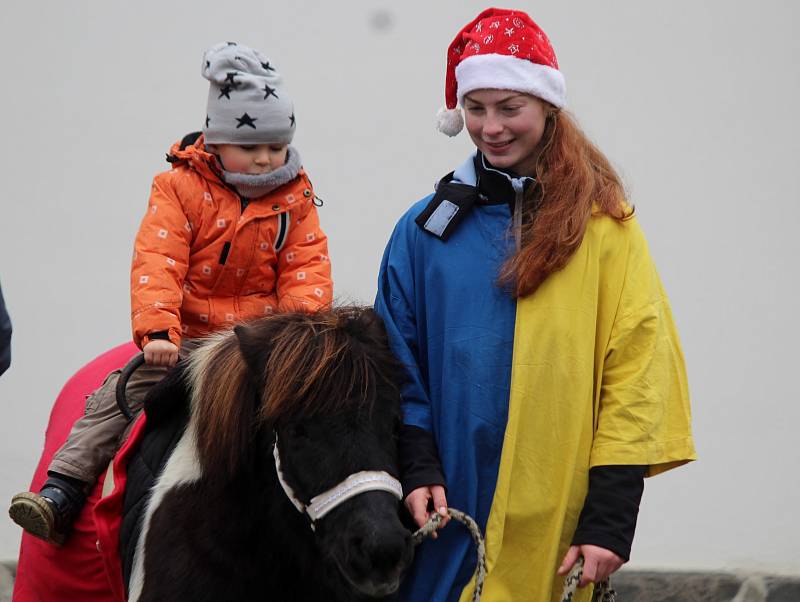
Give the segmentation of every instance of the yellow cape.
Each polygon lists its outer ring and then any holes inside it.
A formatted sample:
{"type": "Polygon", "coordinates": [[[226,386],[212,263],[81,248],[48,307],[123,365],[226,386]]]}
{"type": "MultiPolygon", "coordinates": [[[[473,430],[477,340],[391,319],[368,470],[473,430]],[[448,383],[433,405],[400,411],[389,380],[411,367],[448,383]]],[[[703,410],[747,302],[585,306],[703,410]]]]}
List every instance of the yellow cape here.
{"type": "MultiPolygon", "coordinates": [[[[590,467],[621,464],[648,465],[648,477],[696,459],[690,424],[689,397],[683,357],[670,308],[639,225],[634,217],[622,223],[602,215],[591,218],[582,244],[564,269],[551,275],[536,293],[519,301],[517,307],[509,414],[497,484],[487,525],[486,544],[488,570],[482,597],[483,602],[558,602],[564,580],[554,574],[572,539],[587,490],[590,467]]],[[[573,601],[591,600],[591,588],[584,588],[573,601]]],[[[475,583],[470,583],[461,595],[462,602],[470,600],[475,583]]]]}

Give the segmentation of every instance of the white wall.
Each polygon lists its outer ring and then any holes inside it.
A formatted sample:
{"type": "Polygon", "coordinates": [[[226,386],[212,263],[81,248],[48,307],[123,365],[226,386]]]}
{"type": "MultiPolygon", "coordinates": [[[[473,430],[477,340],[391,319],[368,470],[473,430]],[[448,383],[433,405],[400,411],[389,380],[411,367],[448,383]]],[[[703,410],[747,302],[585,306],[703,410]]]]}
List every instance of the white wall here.
{"type": "MultiPolygon", "coordinates": [[[[1,87],[0,96],[0,277],[15,327],[12,369],[0,379],[0,506],[28,483],[39,454],[50,405],[67,377],[93,356],[128,338],[128,271],[132,238],[145,207],[149,184],[171,142],[201,125],[207,87],[198,70],[203,49],[217,40],[237,40],[265,50],[284,73],[297,104],[297,145],[325,206],[320,213],[330,238],[338,298],[371,302],[381,251],[396,218],[470,150],[465,134],[453,141],[433,131],[434,112],[443,102],[444,50],[457,30],[483,7],[479,2],[303,2],[5,2],[0,27],[1,87]]],[[[800,80],[799,4],[788,0],[752,2],[678,0],[670,2],[551,2],[527,7],[554,42],[569,89],[569,103],[585,127],[624,174],[673,303],[689,366],[699,462],[647,482],[632,566],[700,569],[747,568],[800,573],[800,531],[795,514],[800,502],[796,425],[800,419],[798,284],[798,185],[800,80]]],[[[0,559],[16,556],[19,532],[4,516],[0,520],[0,559]]]]}

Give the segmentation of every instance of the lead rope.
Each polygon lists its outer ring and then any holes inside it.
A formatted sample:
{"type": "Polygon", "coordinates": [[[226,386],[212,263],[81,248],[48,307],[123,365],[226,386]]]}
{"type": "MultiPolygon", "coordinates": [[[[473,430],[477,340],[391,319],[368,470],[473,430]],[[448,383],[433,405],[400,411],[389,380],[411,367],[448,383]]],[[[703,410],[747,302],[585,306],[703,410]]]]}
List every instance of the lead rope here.
{"type": "MultiPolygon", "coordinates": [[[[472,598],[472,602],[479,602],[481,596],[486,573],[485,546],[483,538],[479,528],[475,521],[468,515],[454,508],[447,508],[448,513],[452,518],[466,526],[477,548],[477,565],[475,571],[475,588],[472,598]]],[[[584,559],[580,557],[566,578],[562,595],[561,602],[571,602],[575,593],[582,574],[584,559]]],[[[412,535],[412,540],[415,546],[435,532],[442,520],[442,516],[435,511],[426,523],[412,535]]],[[[592,602],[616,602],[616,592],[610,587],[609,580],[607,579],[595,585],[592,602]]]]}
{"type": "MultiPolygon", "coordinates": [[[[473,593],[472,602],[479,602],[481,595],[486,572],[485,549],[484,541],[479,528],[475,521],[468,515],[454,508],[448,508],[447,511],[451,517],[465,525],[469,531],[471,536],[477,547],[477,565],[475,571],[475,577],[476,585],[473,593]]],[[[438,527],[442,520],[442,516],[438,513],[434,512],[426,523],[412,535],[412,539],[415,545],[419,544],[424,538],[430,536],[438,527]]]]}
{"type": "MultiPolygon", "coordinates": [[[[582,575],[584,563],[584,558],[581,556],[573,566],[570,572],[566,577],[561,602],[571,602],[575,593],[582,575]]],[[[616,602],[616,592],[610,585],[609,579],[605,579],[594,586],[594,590],[592,602],[616,602]]]]}

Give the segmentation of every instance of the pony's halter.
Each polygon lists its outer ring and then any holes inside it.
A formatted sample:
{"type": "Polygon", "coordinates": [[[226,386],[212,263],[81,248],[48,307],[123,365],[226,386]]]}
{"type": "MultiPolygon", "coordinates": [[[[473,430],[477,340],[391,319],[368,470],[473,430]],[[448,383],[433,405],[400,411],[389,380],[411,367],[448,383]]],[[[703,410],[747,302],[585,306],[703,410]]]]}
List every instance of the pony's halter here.
{"type": "Polygon", "coordinates": [[[312,498],[308,506],[299,500],[291,487],[285,480],[282,471],[278,443],[276,435],[273,451],[278,479],[285,493],[290,501],[300,513],[308,516],[312,530],[315,530],[315,522],[323,517],[339,505],[353,497],[368,491],[385,491],[394,495],[398,500],[402,500],[402,488],[400,482],[389,474],[383,471],[361,471],[350,475],[336,486],[312,498]]]}

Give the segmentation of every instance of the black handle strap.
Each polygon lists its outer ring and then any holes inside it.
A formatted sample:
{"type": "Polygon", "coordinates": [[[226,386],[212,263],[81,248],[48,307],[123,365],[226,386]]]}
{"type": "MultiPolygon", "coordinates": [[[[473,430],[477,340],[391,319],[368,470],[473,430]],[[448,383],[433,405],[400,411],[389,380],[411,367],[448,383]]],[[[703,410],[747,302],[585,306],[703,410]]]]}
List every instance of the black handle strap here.
{"type": "Polygon", "coordinates": [[[144,353],[138,353],[129,361],[121,371],[116,387],[116,401],[120,411],[126,418],[129,422],[133,420],[134,416],[127,402],[126,395],[126,389],[129,378],[137,369],[145,363],[144,353]]]}

